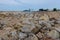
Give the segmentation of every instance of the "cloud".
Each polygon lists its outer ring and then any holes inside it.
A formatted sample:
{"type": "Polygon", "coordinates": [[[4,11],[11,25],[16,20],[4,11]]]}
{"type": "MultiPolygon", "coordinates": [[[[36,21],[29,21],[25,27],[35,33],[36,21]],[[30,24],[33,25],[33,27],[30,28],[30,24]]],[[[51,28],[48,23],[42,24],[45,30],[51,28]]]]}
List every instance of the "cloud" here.
{"type": "Polygon", "coordinates": [[[44,3],[44,0],[16,0],[25,4],[29,4],[34,5],[44,3]]]}
{"type": "Polygon", "coordinates": [[[38,6],[47,5],[48,7],[47,3],[48,4],[52,6],[55,5],[59,5],[60,3],[60,1],[58,0],[15,0],[18,2],[23,4],[21,5],[30,6],[28,5],[33,6],[38,6]]]}
{"type": "Polygon", "coordinates": [[[16,10],[25,9],[29,9],[29,8],[33,9],[46,8],[56,8],[54,7],[59,8],[60,8],[60,0],[0,0],[0,10],[8,10],[6,9],[11,10],[16,10]]]}
{"type": "Polygon", "coordinates": [[[22,5],[26,4],[35,5],[45,3],[49,0],[43,1],[45,0],[0,0],[0,4],[11,5],[22,5]]]}
{"type": "Polygon", "coordinates": [[[0,3],[0,4],[11,5],[28,5],[26,4],[31,5],[38,5],[49,4],[53,4],[51,3],[56,4],[60,3],[59,0],[1,0],[0,3]]]}
{"type": "Polygon", "coordinates": [[[19,3],[14,0],[0,0],[0,4],[9,5],[19,5],[19,3]]]}

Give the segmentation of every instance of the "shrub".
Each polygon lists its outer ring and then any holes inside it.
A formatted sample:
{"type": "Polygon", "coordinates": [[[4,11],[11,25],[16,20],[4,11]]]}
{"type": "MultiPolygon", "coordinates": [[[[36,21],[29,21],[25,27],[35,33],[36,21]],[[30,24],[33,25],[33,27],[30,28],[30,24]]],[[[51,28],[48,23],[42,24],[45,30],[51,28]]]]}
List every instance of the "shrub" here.
{"type": "Polygon", "coordinates": [[[39,9],[39,11],[48,11],[48,9],[39,9]]]}
{"type": "Polygon", "coordinates": [[[43,11],[43,9],[39,9],[39,11],[43,11]]]}
{"type": "Polygon", "coordinates": [[[53,11],[57,11],[57,9],[55,8],[53,8],[53,11]]]}

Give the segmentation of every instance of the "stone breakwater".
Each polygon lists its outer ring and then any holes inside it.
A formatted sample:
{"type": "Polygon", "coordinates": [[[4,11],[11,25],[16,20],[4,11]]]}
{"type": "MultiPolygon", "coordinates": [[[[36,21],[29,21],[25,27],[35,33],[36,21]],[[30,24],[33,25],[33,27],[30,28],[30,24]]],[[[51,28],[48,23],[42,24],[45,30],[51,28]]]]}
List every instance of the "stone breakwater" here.
{"type": "Polygon", "coordinates": [[[0,40],[60,40],[60,12],[34,12],[30,13],[26,12],[0,12],[0,40]]]}

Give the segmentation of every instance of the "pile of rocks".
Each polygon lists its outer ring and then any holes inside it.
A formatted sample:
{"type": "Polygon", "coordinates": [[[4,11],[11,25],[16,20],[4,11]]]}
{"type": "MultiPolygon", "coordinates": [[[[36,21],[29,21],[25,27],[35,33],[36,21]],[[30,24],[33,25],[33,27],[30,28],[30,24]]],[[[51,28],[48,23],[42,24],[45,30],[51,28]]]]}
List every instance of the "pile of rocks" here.
{"type": "Polygon", "coordinates": [[[49,15],[45,14],[41,14],[37,13],[36,14],[34,13],[28,14],[30,13],[25,13],[21,14],[23,13],[16,14],[12,14],[8,13],[7,15],[5,14],[0,14],[0,40],[60,40],[60,18],[57,19],[53,17],[51,18],[50,19],[49,15]]]}

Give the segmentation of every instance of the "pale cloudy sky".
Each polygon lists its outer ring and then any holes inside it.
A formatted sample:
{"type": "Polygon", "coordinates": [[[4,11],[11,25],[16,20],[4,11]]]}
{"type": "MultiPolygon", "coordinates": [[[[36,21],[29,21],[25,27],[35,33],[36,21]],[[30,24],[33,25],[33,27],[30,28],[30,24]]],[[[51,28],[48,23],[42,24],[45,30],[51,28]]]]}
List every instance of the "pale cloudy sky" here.
{"type": "Polygon", "coordinates": [[[60,8],[60,0],[0,0],[0,10],[14,10],[12,11],[17,10],[17,11],[19,10],[30,9],[28,8],[35,10],[39,9],[40,8],[46,8],[50,9],[55,8],[60,8]]]}

